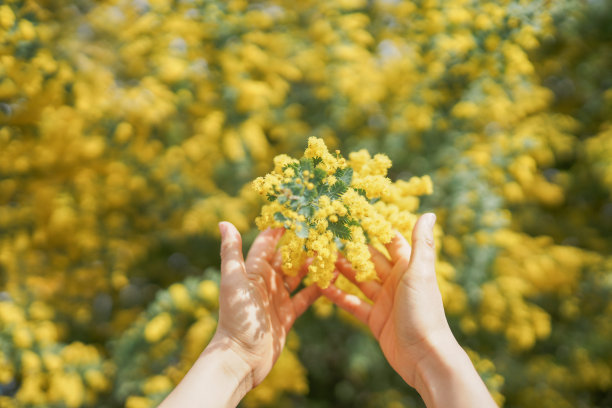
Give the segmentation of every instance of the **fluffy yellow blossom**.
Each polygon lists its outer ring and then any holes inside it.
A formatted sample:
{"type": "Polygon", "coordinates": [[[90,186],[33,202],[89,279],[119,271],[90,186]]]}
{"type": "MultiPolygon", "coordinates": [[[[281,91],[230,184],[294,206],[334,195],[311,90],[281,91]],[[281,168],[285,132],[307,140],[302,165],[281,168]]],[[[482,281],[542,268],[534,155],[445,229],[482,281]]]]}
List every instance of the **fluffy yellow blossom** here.
{"type": "Polygon", "coordinates": [[[309,158],[319,158],[322,160],[320,164],[321,168],[328,173],[333,174],[336,170],[344,165],[344,161],[335,157],[331,154],[330,154],[324,141],[320,138],[310,137],[308,141],[308,146],[304,153],[304,157],[309,158]]]}
{"type": "Polygon", "coordinates": [[[143,389],[144,393],[148,395],[156,394],[165,393],[169,391],[174,387],[171,381],[168,377],[159,375],[149,378],[145,383],[143,389]]]}
{"type": "Polygon", "coordinates": [[[104,374],[100,370],[90,369],[85,372],[85,379],[87,384],[93,389],[99,391],[104,391],[108,389],[110,385],[109,381],[104,374]]]}
{"type": "Polygon", "coordinates": [[[16,346],[22,348],[29,348],[32,344],[32,336],[30,332],[27,328],[23,327],[18,327],[13,333],[13,341],[16,346]]]}
{"type": "Polygon", "coordinates": [[[307,256],[305,250],[304,252],[305,239],[297,236],[294,231],[289,230],[284,233],[280,243],[281,247],[280,249],[283,262],[283,271],[289,275],[292,276],[296,275],[307,256]]]}
{"type": "Polygon", "coordinates": [[[192,307],[191,299],[187,290],[184,285],[178,283],[170,286],[168,289],[173,302],[176,307],[181,310],[186,310],[192,307]]]}
{"type": "Polygon", "coordinates": [[[254,181],[253,186],[256,191],[265,196],[271,202],[263,206],[256,223],[261,230],[267,227],[283,227],[287,230],[280,243],[283,270],[288,274],[294,275],[308,256],[313,258],[308,268],[309,279],[322,287],[327,287],[332,278],[338,249],[342,250],[357,271],[357,280],[377,279],[371,259],[368,244],[383,244],[391,241],[394,228],[406,232],[413,221],[403,205],[399,208],[394,202],[408,200],[413,196],[431,192],[431,180],[414,178],[409,182],[398,182],[398,187],[385,176],[392,163],[386,155],[378,154],[373,157],[365,150],[351,153],[348,162],[337,152],[332,156],[322,139],[311,137],[303,158],[299,161],[283,155],[276,159],[273,172],[254,181]]]}
{"type": "MultiPolygon", "coordinates": [[[[295,155],[311,133],[321,137],[310,150],[322,152],[318,170],[353,168],[351,184],[372,208],[358,221],[338,197],[315,211],[277,208],[260,217],[259,225],[287,227],[285,256],[296,271],[313,241],[330,230],[346,234],[341,220],[355,219],[368,244],[380,245],[389,226],[409,238],[421,206],[420,195],[432,192],[429,177],[409,178],[427,171],[436,179],[437,195],[422,201],[435,212],[445,231],[441,255],[450,262],[435,265],[450,324],[462,328],[466,343],[480,348],[484,380],[497,402],[501,402],[499,373],[514,379],[502,387],[512,405],[541,408],[601,405],[612,380],[610,283],[610,193],[612,189],[612,94],[609,64],[612,43],[605,34],[612,12],[611,1],[386,1],[338,0],[313,2],[222,0],[192,1],[4,1],[0,2],[0,235],[0,381],[3,392],[0,407],[61,406],[79,403],[61,372],[78,373],[85,389],[80,406],[98,406],[111,399],[120,405],[158,406],[159,398],[141,394],[147,378],[165,375],[177,384],[214,328],[217,287],[185,282],[192,307],[178,308],[185,293],[163,291],[153,310],[140,302],[151,298],[153,287],[174,285],[179,276],[217,259],[218,221],[231,220],[248,239],[261,199],[247,181],[268,171],[275,155],[288,152],[295,155]],[[163,311],[172,317],[166,336],[148,344],[144,327],[163,311]],[[40,371],[22,371],[22,351],[34,352],[42,362],[40,371]],[[99,397],[93,371],[120,385],[99,397]],[[338,146],[364,150],[342,158],[338,146]],[[167,254],[174,273],[159,265],[167,254]],[[120,354],[105,345],[124,344],[120,354]],[[153,365],[168,359],[178,363],[153,365]]],[[[397,389],[374,394],[361,375],[386,375],[367,352],[352,353],[353,334],[345,349],[334,351],[342,362],[350,351],[350,376],[330,393],[331,405],[409,405],[414,398],[397,389]],[[350,393],[357,380],[367,386],[350,393]]],[[[267,190],[288,200],[340,182],[334,171],[318,183],[315,169],[294,170],[299,161],[280,154],[267,190]],[[274,184],[291,184],[297,177],[301,189],[274,191],[274,184]]],[[[308,404],[307,396],[287,397],[294,367],[287,365],[274,383],[261,389],[262,400],[276,406],[308,404]]],[[[346,254],[346,241],[334,235],[333,244],[346,254]]],[[[308,374],[321,381],[322,370],[308,374]]]]}
{"type": "Polygon", "coordinates": [[[198,286],[198,293],[199,297],[210,304],[214,306],[218,305],[219,291],[218,287],[216,283],[210,280],[203,280],[198,286]]]}
{"type": "Polygon", "coordinates": [[[10,29],[13,25],[15,21],[15,16],[12,10],[9,5],[3,5],[1,6],[0,7],[0,26],[1,26],[5,29],[10,29]]]}
{"type": "Polygon", "coordinates": [[[144,333],[145,338],[148,342],[153,343],[157,342],[167,334],[172,325],[172,321],[171,316],[167,313],[163,313],[153,318],[146,326],[144,333]]]}
{"type": "Polygon", "coordinates": [[[145,397],[135,396],[130,396],[127,400],[125,406],[127,408],[151,408],[155,405],[153,401],[150,399],[145,397]]]}

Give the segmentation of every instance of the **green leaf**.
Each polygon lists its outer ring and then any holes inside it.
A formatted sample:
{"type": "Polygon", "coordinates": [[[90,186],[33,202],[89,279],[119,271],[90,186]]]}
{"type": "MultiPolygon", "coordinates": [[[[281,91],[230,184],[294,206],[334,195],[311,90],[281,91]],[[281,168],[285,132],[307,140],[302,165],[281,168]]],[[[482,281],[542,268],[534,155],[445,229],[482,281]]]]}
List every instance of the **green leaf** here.
{"type": "Polygon", "coordinates": [[[345,185],[350,186],[352,180],[353,174],[353,169],[350,167],[348,167],[344,169],[337,169],[335,173],[335,177],[343,182],[345,185]]]}
{"type": "Polygon", "coordinates": [[[327,189],[329,190],[324,194],[330,197],[330,199],[335,200],[339,199],[341,195],[345,193],[348,189],[347,185],[343,182],[339,180],[327,189]]]}
{"type": "Polygon", "coordinates": [[[300,174],[297,176],[301,176],[301,174],[305,171],[309,171],[313,175],[314,171],[313,159],[307,158],[302,158],[300,161],[300,174]]]}
{"type": "Polygon", "coordinates": [[[303,195],[305,198],[307,202],[311,202],[315,199],[316,199],[319,194],[320,194],[315,185],[315,188],[309,190],[308,188],[304,189],[303,195]]]}
{"type": "Polygon", "coordinates": [[[346,243],[342,241],[342,240],[335,236],[334,237],[334,242],[339,251],[344,251],[345,247],[346,247],[346,243]]]}
{"type": "Polygon", "coordinates": [[[320,187],[319,185],[318,190],[319,196],[326,195],[328,195],[329,190],[330,186],[326,184],[320,184],[320,187]]]}
{"type": "Polygon", "coordinates": [[[323,161],[321,157],[314,157],[312,160],[313,166],[315,167],[323,161]]]}
{"type": "Polygon", "coordinates": [[[268,193],[267,196],[267,200],[271,202],[275,201],[277,197],[274,195],[268,193]]]}
{"type": "Polygon", "coordinates": [[[352,238],[350,229],[346,223],[339,221],[334,223],[330,222],[328,224],[328,230],[332,232],[334,236],[340,239],[347,240],[351,240],[352,238]]]}
{"type": "Polygon", "coordinates": [[[339,219],[339,222],[343,222],[347,224],[345,225],[352,226],[356,226],[361,227],[361,224],[357,220],[353,218],[349,218],[348,216],[344,216],[339,219]]]}
{"type": "Polygon", "coordinates": [[[314,216],[315,210],[313,206],[311,205],[307,205],[302,207],[298,210],[298,214],[301,215],[302,215],[308,219],[314,216]]]}
{"type": "Polygon", "coordinates": [[[366,230],[363,230],[364,235],[366,240],[366,243],[369,244],[371,243],[371,240],[369,235],[366,230]]]}
{"type": "Polygon", "coordinates": [[[297,163],[291,163],[283,167],[283,171],[288,168],[292,168],[297,176],[297,173],[298,175],[300,169],[300,165],[297,163]]]}
{"type": "Polygon", "coordinates": [[[319,168],[315,168],[314,173],[314,179],[313,183],[321,183],[323,179],[327,176],[327,173],[323,170],[319,168]]]}
{"type": "Polygon", "coordinates": [[[355,191],[359,193],[359,194],[367,199],[367,194],[365,190],[361,188],[354,188],[355,191]]]}
{"type": "Polygon", "coordinates": [[[292,194],[297,196],[300,195],[303,189],[303,185],[295,182],[294,182],[287,184],[287,186],[292,194]]]}
{"type": "Polygon", "coordinates": [[[308,238],[309,234],[309,225],[304,222],[295,222],[298,227],[295,231],[296,235],[301,238],[308,238]]]}
{"type": "Polygon", "coordinates": [[[288,221],[288,217],[287,219],[282,213],[278,212],[277,211],[274,215],[274,219],[279,222],[283,222],[288,221]]]}

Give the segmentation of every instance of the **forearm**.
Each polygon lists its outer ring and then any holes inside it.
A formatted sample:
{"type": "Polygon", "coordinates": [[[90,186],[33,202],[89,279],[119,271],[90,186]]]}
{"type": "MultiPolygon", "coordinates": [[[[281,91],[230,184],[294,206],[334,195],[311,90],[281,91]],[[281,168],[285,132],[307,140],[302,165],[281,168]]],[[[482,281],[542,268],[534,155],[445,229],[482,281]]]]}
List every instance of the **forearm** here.
{"type": "Polygon", "coordinates": [[[168,395],[159,408],[217,408],[236,407],[239,402],[252,387],[253,381],[251,368],[221,341],[212,340],[185,376],[173,391],[168,395]]]}
{"type": "Polygon", "coordinates": [[[439,340],[437,344],[431,344],[430,353],[418,363],[415,381],[415,386],[428,408],[448,407],[452,408],[491,407],[497,407],[485,385],[465,352],[451,335],[450,337],[439,340]]]}

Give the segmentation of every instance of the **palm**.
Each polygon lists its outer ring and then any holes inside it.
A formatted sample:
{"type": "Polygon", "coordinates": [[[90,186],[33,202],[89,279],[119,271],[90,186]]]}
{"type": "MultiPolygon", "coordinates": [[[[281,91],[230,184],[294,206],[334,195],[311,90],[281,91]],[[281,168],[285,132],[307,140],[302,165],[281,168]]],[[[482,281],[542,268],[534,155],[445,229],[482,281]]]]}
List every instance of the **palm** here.
{"type": "MultiPolygon", "coordinates": [[[[383,284],[383,289],[376,299],[371,311],[368,322],[372,331],[379,341],[382,351],[387,359],[396,371],[400,370],[400,365],[406,365],[406,356],[409,356],[408,360],[416,361],[420,358],[418,350],[420,345],[425,339],[424,333],[430,332],[427,326],[432,326],[427,320],[420,319],[424,316],[432,315],[421,308],[429,303],[424,297],[422,292],[410,287],[401,279],[402,273],[406,271],[407,266],[399,264],[392,268],[402,269],[396,273],[400,277],[399,282],[389,279],[383,284]],[[390,297],[384,293],[391,293],[390,297]]],[[[396,274],[393,270],[392,276],[396,274]]]]}
{"type": "Polygon", "coordinates": [[[287,335],[295,320],[318,296],[317,287],[309,287],[299,292],[292,298],[289,293],[299,284],[301,276],[285,279],[275,259],[277,255],[275,248],[283,230],[267,230],[258,236],[252,246],[245,262],[242,256],[240,235],[230,223],[222,244],[222,276],[220,292],[220,302],[219,323],[216,335],[224,336],[231,341],[231,347],[253,368],[255,385],[260,383],[273,366],[281,352],[287,335]]]}
{"type": "Polygon", "coordinates": [[[425,341],[449,329],[445,317],[441,297],[435,277],[433,242],[426,239],[417,240],[413,232],[413,242],[418,244],[413,254],[410,246],[399,233],[387,247],[390,259],[375,249],[371,249],[372,258],[381,282],[357,282],[356,273],[346,259],[342,258],[337,263],[338,271],[355,283],[372,302],[370,304],[333,286],[323,291],[326,296],[369,326],[373,334],[377,339],[385,356],[395,370],[402,373],[408,383],[412,385],[416,363],[423,357],[425,341]]]}

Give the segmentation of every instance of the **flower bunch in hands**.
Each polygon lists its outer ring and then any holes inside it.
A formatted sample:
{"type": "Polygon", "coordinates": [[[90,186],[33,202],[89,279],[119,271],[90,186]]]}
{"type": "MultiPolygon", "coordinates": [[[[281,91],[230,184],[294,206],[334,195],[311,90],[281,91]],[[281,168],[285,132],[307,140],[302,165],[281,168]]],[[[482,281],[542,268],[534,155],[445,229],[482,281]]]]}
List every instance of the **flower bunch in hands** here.
{"type": "Polygon", "coordinates": [[[409,207],[409,192],[431,192],[431,183],[428,178],[392,183],[386,176],[391,163],[387,156],[377,155],[372,158],[365,150],[350,154],[348,161],[337,152],[331,155],[322,139],[310,138],[303,159],[297,160],[282,154],[276,158],[274,172],[254,181],[255,188],[269,199],[256,223],[263,231],[258,235],[244,260],[240,234],[231,223],[219,223],[222,239],[219,322],[212,340],[177,388],[164,400],[163,407],[200,406],[201,396],[200,384],[216,384],[206,395],[208,406],[235,406],[248,391],[262,382],[278,358],[294,321],[322,294],[369,327],[390,364],[406,382],[418,390],[428,407],[495,407],[494,402],[467,355],[456,341],[447,322],[435,272],[434,214],[426,214],[418,219],[404,210],[409,207]],[[364,298],[348,292],[332,282],[335,271],[359,288],[364,298]],[[314,283],[294,293],[307,272],[314,283]],[[396,228],[411,228],[412,246],[396,228]]]}
{"type": "Polygon", "coordinates": [[[281,240],[282,268],[286,274],[294,276],[308,257],[313,258],[308,268],[309,278],[323,288],[327,287],[332,279],[339,250],[356,270],[356,280],[361,282],[377,278],[368,245],[389,244],[397,230],[405,234],[411,231],[417,217],[412,213],[418,206],[418,195],[432,193],[432,185],[429,176],[393,182],[386,175],[392,163],[385,154],[376,154],[373,158],[366,150],[350,153],[347,160],[338,152],[330,153],[322,139],[310,137],[303,157],[299,160],[281,154],[274,159],[275,166],[272,172],[253,181],[254,188],[269,201],[262,209],[262,214],[255,220],[259,229],[282,227],[286,230],[281,240]]]}
{"type": "Polygon", "coordinates": [[[298,317],[322,294],[366,324],[378,341],[387,360],[406,382],[417,389],[428,407],[496,407],[495,403],[467,355],[454,338],[446,319],[435,273],[435,248],[433,236],[434,214],[426,214],[417,221],[412,234],[412,245],[398,232],[385,246],[388,256],[369,246],[378,279],[359,282],[358,272],[345,258],[335,262],[338,272],[357,285],[369,301],[342,290],[331,283],[323,290],[312,284],[292,295],[307,270],[303,264],[296,276],[286,276],[281,272],[278,242],[283,233],[283,229],[267,229],[256,238],[244,260],[240,235],[230,222],[219,224],[222,237],[221,260],[221,280],[219,298],[219,321],[214,337],[178,386],[162,403],[163,408],[202,406],[203,401],[210,407],[234,407],[246,393],[263,381],[278,358],[289,331],[298,317]]]}

